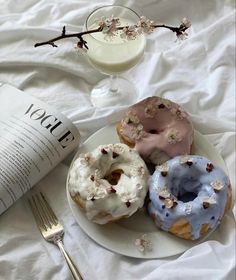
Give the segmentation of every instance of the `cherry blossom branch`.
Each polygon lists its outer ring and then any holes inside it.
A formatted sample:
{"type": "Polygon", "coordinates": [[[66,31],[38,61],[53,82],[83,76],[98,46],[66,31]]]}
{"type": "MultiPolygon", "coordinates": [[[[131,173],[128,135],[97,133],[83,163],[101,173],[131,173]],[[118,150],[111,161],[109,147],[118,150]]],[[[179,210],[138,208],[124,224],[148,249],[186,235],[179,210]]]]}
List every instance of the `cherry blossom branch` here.
{"type": "Polygon", "coordinates": [[[136,38],[139,34],[145,33],[149,34],[153,32],[157,28],[165,28],[170,30],[175,33],[178,38],[183,39],[188,35],[185,31],[192,25],[188,19],[184,18],[181,23],[178,27],[169,26],[164,24],[154,24],[154,22],[150,20],[145,17],[141,16],[138,24],[130,26],[117,26],[119,23],[119,18],[112,17],[108,18],[102,18],[96,22],[100,26],[96,29],[89,30],[77,33],[66,34],[66,28],[64,25],[61,35],[44,42],[36,43],[33,47],[38,47],[44,45],[51,45],[53,48],[58,46],[54,43],[57,41],[68,38],[75,37],[79,39],[78,44],[77,42],[77,47],[83,49],[83,48],[88,49],[87,42],[83,38],[84,35],[100,32],[104,33],[110,37],[117,35],[116,32],[121,29],[122,31],[121,37],[125,39],[132,40],[136,38]]]}
{"type": "Polygon", "coordinates": [[[47,41],[38,43],[35,44],[34,47],[38,47],[44,45],[50,45],[54,47],[58,47],[54,42],[61,40],[66,38],[77,37],[80,41],[85,42],[82,37],[83,36],[87,34],[95,33],[103,31],[102,30],[100,27],[96,29],[86,31],[77,33],[66,34],[66,29],[64,25],[63,30],[61,36],[56,37],[47,41]]]}

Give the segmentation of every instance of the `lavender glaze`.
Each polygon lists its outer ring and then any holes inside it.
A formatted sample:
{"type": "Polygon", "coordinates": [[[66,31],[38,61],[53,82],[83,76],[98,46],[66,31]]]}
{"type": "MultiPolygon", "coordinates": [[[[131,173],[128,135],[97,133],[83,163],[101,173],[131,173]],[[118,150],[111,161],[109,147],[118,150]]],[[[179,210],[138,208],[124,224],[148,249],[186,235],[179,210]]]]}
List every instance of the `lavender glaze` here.
{"type": "Polygon", "coordinates": [[[148,211],[155,219],[155,224],[165,231],[168,231],[173,224],[179,219],[184,218],[189,222],[191,228],[192,240],[200,238],[200,230],[203,224],[208,224],[210,229],[215,227],[222,217],[223,217],[227,201],[227,194],[230,183],[229,179],[223,170],[210,162],[210,160],[202,156],[192,155],[187,156],[178,156],[168,161],[163,166],[158,166],[149,181],[149,190],[150,202],[148,206],[148,211]],[[173,201],[172,208],[170,206],[173,201]]]}

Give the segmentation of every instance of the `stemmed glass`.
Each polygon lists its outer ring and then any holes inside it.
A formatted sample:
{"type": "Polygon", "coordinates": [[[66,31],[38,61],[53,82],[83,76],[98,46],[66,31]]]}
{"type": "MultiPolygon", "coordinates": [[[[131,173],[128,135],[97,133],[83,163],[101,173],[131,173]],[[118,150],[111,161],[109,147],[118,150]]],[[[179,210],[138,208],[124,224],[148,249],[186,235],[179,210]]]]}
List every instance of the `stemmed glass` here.
{"type": "MultiPolygon", "coordinates": [[[[102,32],[91,33],[86,35],[85,38],[88,47],[87,56],[89,61],[96,69],[105,74],[111,75],[110,77],[102,80],[91,90],[91,101],[95,107],[101,107],[131,104],[136,98],[136,91],[135,87],[131,82],[124,78],[120,77],[117,75],[128,70],[138,63],[144,52],[146,42],[145,35],[140,34],[135,38],[128,40],[120,36],[123,30],[117,30],[114,36],[108,38],[106,34],[102,32]]],[[[123,6],[110,5],[101,7],[95,10],[87,17],[86,24],[86,30],[98,29],[98,23],[99,19],[104,18],[111,18],[109,17],[119,18],[119,26],[131,26],[137,23],[140,18],[138,14],[131,9],[123,6]]]]}

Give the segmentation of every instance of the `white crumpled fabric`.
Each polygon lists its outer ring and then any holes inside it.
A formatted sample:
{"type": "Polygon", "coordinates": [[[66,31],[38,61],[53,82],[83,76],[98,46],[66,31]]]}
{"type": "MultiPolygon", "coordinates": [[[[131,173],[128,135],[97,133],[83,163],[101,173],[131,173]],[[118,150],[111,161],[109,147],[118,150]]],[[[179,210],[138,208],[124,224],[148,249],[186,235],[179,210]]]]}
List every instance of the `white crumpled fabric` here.
{"type": "MultiPolygon", "coordinates": [[[[139,90],[137,101],[152,95],[156,95],[168,98],[182,105],[189,113],[194,123],[194,127],[202,133],[217,149],[225,161],[233,188],[235,191],[235,9],[233,0],[218,1],[188,0],[167,1],[163,0],[121,1],[95,1],[81,0],[61,1],[32,0],[22,1],[10,0],[6,1],[0,0],[0,82],[8,83],[54,106],[71,119],[81,132],[82,142],[98,129],[119,119],[126,106],[97,109],[91,105],[89,94],[94,84],[104,77],[89,65],[85,57],[78,54],[73,48],[75,39],[58,42],[58,48],[44,46],[36,49],[32,46],[37,42],[54,37],[61,33],[64,24],[67,28],[67,32],[81,31],[87,15],[95,8],[105,4],[121,4],[129,6],[141,14],[160,23],[178,25],[182,17],[188,17],[192,23],[192,27],[189,31],[189,38],[181,43],[175,42],[175,36],[169,31],[159,29],[149,36],[144,57],[137,67],[124,74],[128,79],[135,83],[139,90]]],[[[60,164],[34,188],[44,191],[56,213],[66,229],[65,246],[87,280],[98,279],[110,280],[203,279],[213,280],[224,279],[235,280],[235,221],[232,215],[227,216],[227,226],[224,221],[218,230],[223,242],[208,241],[194,247],[180,255],[164,259],[143,260],[130,258],[113,253],[96,244],[78,226],[69,208],[65,192],[65,183],[68,166],[60,164]]],[[[0,217],[0,280],[30,280],[35,279],[46,280],[71,279],[71,275],[58,249],[43,240],[37,228],[25,196],[0,217]]],[[[235,215],[235,203],[233,210],[235,215]]]]}

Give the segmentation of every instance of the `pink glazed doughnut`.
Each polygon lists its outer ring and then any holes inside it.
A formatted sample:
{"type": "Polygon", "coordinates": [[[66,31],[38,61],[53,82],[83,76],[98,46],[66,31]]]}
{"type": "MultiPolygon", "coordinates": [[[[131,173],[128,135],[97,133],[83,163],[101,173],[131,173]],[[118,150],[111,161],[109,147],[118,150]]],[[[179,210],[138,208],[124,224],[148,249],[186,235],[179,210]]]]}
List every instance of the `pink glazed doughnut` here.
{"type": "Polygon", "coordinates": [[[169,100],[154,96],[153,97],[149,97],[131,106],[127,111],[122,119],[117,125],[116,129],[121,142],[135,148],[145,161],[155,164],[161,164],[171,158],[180,155],[190,154],[191,146],[193,142],[193,125],[188,115],[181,106],[169,100]]]}

